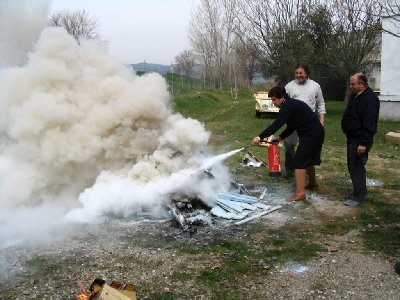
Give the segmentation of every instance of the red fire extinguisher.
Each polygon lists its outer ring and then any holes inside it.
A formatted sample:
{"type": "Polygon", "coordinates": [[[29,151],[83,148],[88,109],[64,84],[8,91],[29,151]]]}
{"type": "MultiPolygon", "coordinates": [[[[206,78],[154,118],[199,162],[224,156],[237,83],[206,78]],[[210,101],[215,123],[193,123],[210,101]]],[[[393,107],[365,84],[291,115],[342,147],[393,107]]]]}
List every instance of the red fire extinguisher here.
{"type": "Polygon", "coordinates": [[[272,176],[279,176],[281,175],[280,156],[280,150],[278,144],[279,143],[270,143],[269,147],[268,148],[269,168],[269,175],[272,176]]]}

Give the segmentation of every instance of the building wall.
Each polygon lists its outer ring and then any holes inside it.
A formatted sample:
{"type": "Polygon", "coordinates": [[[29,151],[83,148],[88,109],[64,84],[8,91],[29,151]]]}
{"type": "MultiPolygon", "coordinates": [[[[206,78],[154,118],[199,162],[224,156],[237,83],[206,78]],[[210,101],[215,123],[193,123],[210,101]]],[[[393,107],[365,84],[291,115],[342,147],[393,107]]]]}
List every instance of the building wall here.
{"type": "MultiPolygon", "coordinates": [[[[400,45],[400,38],[384,32],[382,35],[382,45],[381,68],[380,91],[380,96],[379,96],[381,103],[380,117],[383,119],[387,119],[400,120],[400,51],[399,53],[400,45]]],[[[394,22],[390,17],[383,17],[382,22],[383,28],[396,33],[399,31],[399,24],[394,22]]],[[[400,1],[393,1],[396,2],[400,2],[400,1]]]]}
{"type": "Polygon", "coordinates": [[[376,60],[374,63],[370,72],[366,74],[368,78],[368,82],[370,87],[376,92],[380,92],[380,88],[381,70],[381,62],[380,60],[376,60]]]}
{"type": "Polygon", "coordinates": [[[400,110],[400,102],[398,101],[384,101],[380,100],[380,119],[396,120],[400,120],[399,112],[400,110]]]}

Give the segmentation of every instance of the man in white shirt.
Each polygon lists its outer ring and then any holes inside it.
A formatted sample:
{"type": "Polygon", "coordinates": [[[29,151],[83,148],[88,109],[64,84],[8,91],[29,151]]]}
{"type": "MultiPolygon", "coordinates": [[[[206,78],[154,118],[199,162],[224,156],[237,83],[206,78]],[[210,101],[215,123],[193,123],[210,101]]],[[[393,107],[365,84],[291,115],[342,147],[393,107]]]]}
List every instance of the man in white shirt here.
{"type": "MultiPolygon", "coordinates": [[[[295,68],[295,79],[288,83],[285,87],[286,91],[290,98],[298,99],[304,102],[315,112],[319,114],[320,123],[324,126],[325,124],[325,116],[326,112],[324,100],[320,85],[316,82],[310,79],[309,78],[309,66],[302,64],[298,64],[295,68]]],[[[284,140],[285,148],[285,172],[284,177],[289,178],[293,176],[294,169],[293,164],[295,149],[298,142],[298,136],[296,131],[284,140]]],[[[311,189],[318,187],[315,174],[315,167],[311,167],[305,171],[307,171],[308,183],[306,188],[311,189]]]]}

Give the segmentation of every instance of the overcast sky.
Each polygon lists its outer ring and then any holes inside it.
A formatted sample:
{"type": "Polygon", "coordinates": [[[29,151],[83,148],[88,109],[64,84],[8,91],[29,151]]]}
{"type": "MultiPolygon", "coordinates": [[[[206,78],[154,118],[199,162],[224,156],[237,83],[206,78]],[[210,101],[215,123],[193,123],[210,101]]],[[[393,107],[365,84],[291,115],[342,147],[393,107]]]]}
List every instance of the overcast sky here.
{"type": "Polygon", "coordinates": [[[53,0],[50,10],[51,13],[65,9],[73,10],[76,9],[84,9],[88,12],[90,16],[97,20],[99,32],[102,39],[109,42],[109,53],[124,63],[137,63],[145,61],[151,63],[169,64],[174,61],[176,55],[185,49],[189,49],[189,43],[187,35],[191,14],[199,0],[81,0],[53,0]]]}

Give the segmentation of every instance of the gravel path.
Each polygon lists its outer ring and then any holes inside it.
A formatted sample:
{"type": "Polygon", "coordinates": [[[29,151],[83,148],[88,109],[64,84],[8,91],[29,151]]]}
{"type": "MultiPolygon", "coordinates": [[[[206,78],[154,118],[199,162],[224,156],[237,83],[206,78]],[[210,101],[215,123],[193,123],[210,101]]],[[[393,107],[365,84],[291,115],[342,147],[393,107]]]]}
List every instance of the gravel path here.
{"type": "MultiPolygon", "coordinates": [[[[178,299],[214,299],[207,286],[195,280],[200,272],[219,262],[217,257],[179,252],[174,245],[178,242],[190,245],[203,244],[223,236],[231,236],[234,240],[246,239],[254,226],[261,226],[277,228],[296,222],[300,226],[313,226],[314,218],[310,218],[307,224],[299,214],[299,208],[302,204],[286,204],[284,208],[261,219],[241,227],[236,227],[228,222],[220,222],[215,226],[199,228],[198,232],[190,234],[182,231],[172,222],[111,220],[108,224],[77,226],[70,236],[52,244],[32,246],[26,245],[7,248],[0,251],[0,300],[37,299],[74,299],[74,294],[80,292],[78,282],[88,287],[94,278],[102,277],[109,281],[115,280],[136,284],[139,299],[155,299],[154,295],[171,292],[178,299]],[[185,279],[173,277],[180,271],[192,275],[185,279]]],[[[393,262],[377,253],[365,251],[358,231],[354,230],[342,236],[322,235],[315,236],[316,240],[325,245],[328,250],[321,253],[306,263],[287,262],[283,264],[273,261],[259,261],[259,267],[266,269],[264,275],[251,280],[246,280],[246,276],[240,279],[240,285],[234,287],[238,299],[375,299],[400,300],[400,276],[394,272],[393,262]]],[[[313,195],[310,206],[303,209],[303,213],[331,213],[340,210],[338,215],[348,213],[342,205],[313,195]]]]}

